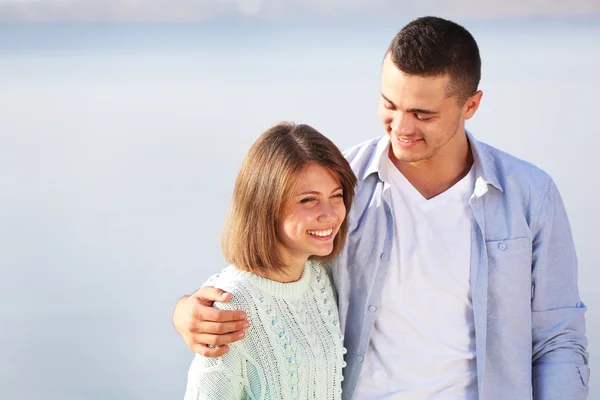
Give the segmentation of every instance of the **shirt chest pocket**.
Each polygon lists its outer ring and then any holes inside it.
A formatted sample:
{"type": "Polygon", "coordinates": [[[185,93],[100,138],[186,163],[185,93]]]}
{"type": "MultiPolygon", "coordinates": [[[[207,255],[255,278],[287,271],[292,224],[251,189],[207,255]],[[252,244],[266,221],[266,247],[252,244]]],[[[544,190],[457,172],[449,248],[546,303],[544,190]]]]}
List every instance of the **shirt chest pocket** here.
{"type": "Polygon", "coordinates": [[[530,305],[533,290],[531,279],[532,253],[532,246],[531,239],[527,238],[517,238],[515,239],[486,241],[486,248],[488,259],[488,297],[491,303],[496,303],[500,311],[506,307],[507,311],[514,306],[519,306],[530,305]]]}

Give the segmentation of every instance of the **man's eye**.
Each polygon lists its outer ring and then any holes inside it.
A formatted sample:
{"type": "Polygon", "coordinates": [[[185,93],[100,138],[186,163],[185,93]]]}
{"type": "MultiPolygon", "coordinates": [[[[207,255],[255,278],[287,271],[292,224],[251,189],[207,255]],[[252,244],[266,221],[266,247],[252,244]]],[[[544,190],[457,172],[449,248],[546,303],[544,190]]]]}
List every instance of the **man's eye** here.
{"type": "Polygon", "coordinates": [[[429,117],[421,115],[415,113],[415,118],[416,116],[417,120],[422,121],[428,121],[432,119],[432,117],[429,117]]]}
{"type": "Polygon", "coordinates": [[[391,104],[387,102],[384,103],[385,108],[392,110],[394,109],[394,106],[391,104]]]}

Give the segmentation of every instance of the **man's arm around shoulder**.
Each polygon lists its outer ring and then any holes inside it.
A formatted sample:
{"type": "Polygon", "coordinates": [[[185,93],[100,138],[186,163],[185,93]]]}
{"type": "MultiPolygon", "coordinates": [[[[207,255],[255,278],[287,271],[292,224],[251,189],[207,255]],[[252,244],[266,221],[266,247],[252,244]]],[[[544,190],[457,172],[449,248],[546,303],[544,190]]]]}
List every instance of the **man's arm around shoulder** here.
{"type": "Polygon", "coordinates": [[[246,314],[241,311],[219,309],[212,307],[214,302],[228,302],[231,298],[231,294],[213,286],[217,281],[218,275],[213,275],[204,286],[191,295],[185,296],[178,300],[173,313],[173,325],[188,347],[196,353],[206,357],[220,357],[229,350],[228,344],[242,339],[245,335],[244,329],[249,327],[246,314]]]}

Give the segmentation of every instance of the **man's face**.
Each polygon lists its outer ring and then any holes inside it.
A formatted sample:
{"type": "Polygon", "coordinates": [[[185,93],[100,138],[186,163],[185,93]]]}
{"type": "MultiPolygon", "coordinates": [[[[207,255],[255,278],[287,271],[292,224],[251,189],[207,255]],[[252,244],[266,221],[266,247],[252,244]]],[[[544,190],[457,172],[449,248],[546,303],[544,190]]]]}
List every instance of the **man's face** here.
{"type": "Polygon", "coordinates": [[[431,159],[441,154],[455,151],[454,145],[465,141],[455,140],[459,136],[464,134],[464,120],[472,115],[477,107],[481,92],[476,99],[477,103],[473,110],[469,105],[473,98],[467,100],[465,106],[461,107],[456,96],[447,97],[446,92],[450,79],[448,75],[436,77],[427,77],[405,74],[395,66],[388,55],[385,59],[382,68],[382,82],[381,97],[378,114],[390,139],[392,153],[397,161],[413,163],[431,159]]]}

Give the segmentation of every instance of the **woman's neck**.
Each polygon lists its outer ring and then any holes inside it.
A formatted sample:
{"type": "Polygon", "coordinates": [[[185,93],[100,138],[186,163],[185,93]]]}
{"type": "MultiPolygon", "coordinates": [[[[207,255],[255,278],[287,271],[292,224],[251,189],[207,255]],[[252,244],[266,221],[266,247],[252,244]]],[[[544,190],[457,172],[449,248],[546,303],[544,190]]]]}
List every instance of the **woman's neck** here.
{"type": "Polygon", "coordinates": [[[288,254],[282,253],[282,260],[285,266],[281,269],[276,271],[269,271],[263,276],[266,278],[275,281],[283,283],[287,283],[294,282],[300,279],[302,275],[305,265],[308,259],[308,256],[298,256],[294,257],[288,254]]]}

